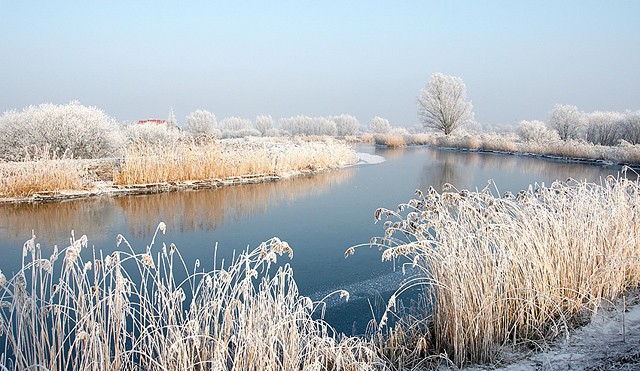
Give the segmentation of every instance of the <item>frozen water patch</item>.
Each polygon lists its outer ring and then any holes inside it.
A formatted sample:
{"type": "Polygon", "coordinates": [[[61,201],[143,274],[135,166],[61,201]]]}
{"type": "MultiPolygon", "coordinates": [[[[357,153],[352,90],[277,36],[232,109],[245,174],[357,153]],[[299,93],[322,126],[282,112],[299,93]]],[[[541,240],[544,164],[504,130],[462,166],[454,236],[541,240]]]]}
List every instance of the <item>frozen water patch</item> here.
{"type": "Polygon", "coordinates": [[[366,153],[357,152],[358,160],[358,164],[377,164],[381,163],[385,161],[385,158],[382,156],[366,153]]]}
{"type": "Polygon", "coordinates": [[[340,290],[346,290],[349,294],[349,302],[370,299],[383,293],[392,292],[399,288],[403,281],[416,276],[409,268],[404,275],[401,270],[385,274],[381,276],[362,281],[349,284],[344,286],[336,287],[330,290],[325,290],[314,293],[309,297],[314,301],[318,301],[325,298],[324,302],[328,308],[339,305],[345,304],[345,299],[340,297],[340,293],[330,294],[340,290]]]}

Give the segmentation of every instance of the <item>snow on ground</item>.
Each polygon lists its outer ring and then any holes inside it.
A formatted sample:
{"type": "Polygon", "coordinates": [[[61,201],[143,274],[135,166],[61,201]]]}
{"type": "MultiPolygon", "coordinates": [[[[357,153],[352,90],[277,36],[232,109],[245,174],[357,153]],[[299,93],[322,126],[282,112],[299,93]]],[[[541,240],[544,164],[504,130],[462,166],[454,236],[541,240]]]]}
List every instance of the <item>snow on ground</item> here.
{"type": "Polygon", "coordinates": [[[381,163],[385,161],[385,158],[381,156],[372,154],[358,152],[357,154],[358,158],[358,164],[377,164],[381,163]]]}
{"type": "Polygon", "coordinates": [[[466,368],[467,371],[488,369],[510,371],[539,370],[640,370],[640,290],[627,295],[626,303],[620,300],[609,308],[599,310],[593,317],[589,324],[581,328],[570,331],[568,339],[564,336],[541,352],[532,352],[526,353],[521,350],[504,349],[503,359],[494,365],[478,366],[466,368]]]}

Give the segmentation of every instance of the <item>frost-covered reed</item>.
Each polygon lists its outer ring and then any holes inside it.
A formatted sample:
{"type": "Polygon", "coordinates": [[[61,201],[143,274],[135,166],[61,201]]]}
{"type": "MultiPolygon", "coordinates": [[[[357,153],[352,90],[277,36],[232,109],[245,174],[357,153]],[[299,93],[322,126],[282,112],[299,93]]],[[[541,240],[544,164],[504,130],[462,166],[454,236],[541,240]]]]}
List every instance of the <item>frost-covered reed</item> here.
{"type": "Polygon", "coordinates": [[[299,295],[290,265],[274,265],[280,255],[292,255],[292,250],[286,242],[273,238],[251,251],[243,251],[227,264],[214,261],[212,270],[205,271],[198,260],[190,269],[174,245],[161,247],[154,244],[156,235],[167,228],[161,222],[145,252],[135,252],[122,235],[117,237],[118,250],[108,255],[90,248],[86,235],[77,239],[72,235],[69,246],[46,257],[35,236],[24,244],[22,268],[12,278],[0,273],[0,364],[3,369],[96,370],[282,370],[368,369],[380,364],[375,351],[362,339],[338,337],[324,321],[312,317],[320,303],[299,295]]]}
{"type": "Polygon", "coordinates": [[[88,186],[89,180],[88,175],[81,162],[64,156],[58,156],[55,152],[51,152],[45,149],[34,154],[28,155],[20,162],[0,162],[0,198],[17,197],[27,197],[37,193],[57,192],[61,190],[76,189],[82,189],[88,186]]]}
{"type": "Polygon", "coordinates": [[[442,194],[432,188],[394,210],[378,209],[375,220],[385,219],[385,236],[372,240],[371,245],[381,247],[383,260],[407,257],[409,265],[421,272],[404,284],[392,297],[379,324],[383,327],[397,316],[398,302],[404,292],[415,287],[423,290],[422,300],[410,317],[402,318],[397,326],[387,331],[380,346],[387,357],[407,365],[416,365],[429,355],[447,354],[457,366],[470,362],[492,360],[500,346],[508,344],[538,347],[546,341],[565,334],[571,326],[597,311],[601,304],[640,284],[640,183],[624,178],[609,177],[598,184],[574,181],[555,182],[549,186],[535,184],[515,195],[508,193],[501,197],[493,184],[478,192],[459,191],[448,184],[442,194]]]}
{"type": "Polygon", "coordinates": [[[621,141],[616,145],[612,146],[591,144],[585,141],[572,139],[565,141],[555,138],[546,138],[542,140],[523,140],[521,135],[513,133],[479,133],[475,134],[465,133],[446,136],[436,133],[429,134],[412,134],[405,138],[407,144],[425,144],[439,147],[487,151],[494,151],[538,155],[571,159],[584,159],[636,165],[640,164],[640,145],[621,141]]]}
{"type": "Polygon", "coordinates": [[[122,185],[199,180],[209,180],[251,175],[283,175],[294,173],[332,169],[357,162],[355,151],[346,143],[328,138],[322,140],[309,141],[282,139],[276,142],[274,140],[254,139],[227,140],[223,141],[212,140],[181,142],[171,146],[156,146],[151,143],[141,142],[128,147],[120,170],[114,175],[114,183],[122,185]]]}

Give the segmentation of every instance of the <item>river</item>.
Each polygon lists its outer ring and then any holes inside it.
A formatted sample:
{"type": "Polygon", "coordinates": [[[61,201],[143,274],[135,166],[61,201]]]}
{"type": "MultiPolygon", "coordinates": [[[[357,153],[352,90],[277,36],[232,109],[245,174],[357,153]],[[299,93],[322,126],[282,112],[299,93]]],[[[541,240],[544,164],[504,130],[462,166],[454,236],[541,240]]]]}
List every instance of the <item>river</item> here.
{"type": "Polygon", "coordinates": [[[557,179],[564,180],[569,177],[597,182],[609,174],[617,175],[618,169],[605,167],[499,154],[462,152],[421,147],[390,149],[364,145],[358,147],[358,151],[382,156],[387,160],[377,164],[364,164],[311,176],[295,177],[275,182],[234,186],[216,189],[172,192],[148,195],[94,198],[42,204],[0,205],[0,268],[9,279],[19,268],[23,244],[34,232],[47,257],[53,250],[53,246],[66,247],[72,230],[76,236],[88,235],[89,245],[108,253],[116,249],[116,236],[121,233],[137,252],[144,252],[159,222],[164,221],[167,226],[167,234],[156,239],[155,252],[163,244],[175,243],[188,265],[199,259],[203,270],[212,270],[214,249],[217,243],[218,258],[230,259],[232,251],[255,247],[274,235],[290,243],[294,251],[294,259],[278,258],[291,264],[301,293],[317,300],[336,289],[345,289],[350,292],[350,301],[329,300],[326,319],[340,331],[361,333],[371,317],[370,305],[374,306],[378,295],[385,297],[397,287],[404,276],[389,263],[381,263],[379,250],[364,247],[345,260],[344,253],[350,246],[367,242],[374,236],[383,235],[383,223],[373,224],[374,211],[379,207],[393,208],[412,198],[416,189],[425,189],[431,186],[439,190],[444,183],[449,183],[460,189],[483,189],[492,178],[502,193],[506,191],[516,192],[535,182],[550,183],[557,179]]]}

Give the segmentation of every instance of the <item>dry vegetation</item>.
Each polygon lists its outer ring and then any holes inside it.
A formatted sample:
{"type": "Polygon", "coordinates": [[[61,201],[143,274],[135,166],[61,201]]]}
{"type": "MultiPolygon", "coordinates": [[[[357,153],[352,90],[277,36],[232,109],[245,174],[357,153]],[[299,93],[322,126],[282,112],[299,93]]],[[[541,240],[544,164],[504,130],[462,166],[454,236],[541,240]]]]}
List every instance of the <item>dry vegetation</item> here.
{"type": "Polygon", "coordinates": [[[550,187],[535,185],[516,195],[495,196],[489,187],[480,192],[457,191],[448,185],[449,191],[439,193],[432,189],[394,210],[380,209],[375,213],[378,220],[385,218],[386,237],[372,240],[372,245],[384,248],[383,259],[408,258],[411,266],[420,270],[421,274],[406,282],[390,300],[387,310],[380,321],[382,327],[389,320],[395,318],[397,295],[412,288],[423,288],[422,302],[412,314],[422,314],[412,320],[402,319],[399,325],[387,333],[386,341],[413,345],[401,352],[394,348],[384,351],[390,359],[401,357],[405,365],[417,365],[425,354],[447,354],[455,364],[493,360],[498,348],[505,344],[523,344],[536,347],[560,335],[598,309],[602,302],[614,299],[628,289],[638,287],[640,280],[640,242],[637,237],[639,230],[640,186],[638,182],[610,177],[600,185],[573,181],[553,183],[550,187]]]}
{"type": "Polygon", "coordinates": [[[96,173],[96,167],[103,167],[100,171],[104,173],[104,163],[99,160],[80,160],[48,154],[28,157],[21,162],[0,162],[0,198],[27,198],[37,194],[59,194],[65,191],[75,191],[93,188],[95,179],[111,181],[120,186],[160,183],[176,183],[194,181],[222,180],[235,177],[276,175],[281,176],[332,169],[355,163],[357,159],[354,149],[344,142],[326,136],[307,140],[286,138],[221,140],[183,140],[170,143],[166,142],[153,143],[142,141],[128,145],[122,160],[112,159],[108,167],[111,171],[106,175],[96,173]]]}
{"type": "MultiPolygon", "coordinates": [[[[293,253],[287,243],[274,237],[254,250],[241,253],[228,265],[219,265],[209,272],[200,269],[198,260],[186,280],[176,278],[189,270],[174,245],[154,247],[155,234],[145,253],[135,253],[120,234],[117,242],[127,247],[104,257],[101,251],[91,251],[92,258],[83,261],[88,242],[86,236],[76,239],[72,237],[70,246],[45,258],[35,237],[25,243],[23,268],[9,280],[0,273],[1,294],[0,331],[4,340],[0,353],[0,362],[4,369],[20,369],[39,368],[55,370],[132,370],[136,369],[157,370],[262,370],[339,369],[358,370],[372,368],[380,362],[376,354],[363,340],[354,338],[337,338],[328,325],[311,316],[320,304],[300,295],[288,264],[273,268],[278,256],[293,253]]],[[[166,226],[162,222],[155,233],[164,232],[166,226]]],[[[334,295],[346,296],[343,291],[334,295]]]]}
{"type": "Polygon", "coordinates": [[[390,369],[425,368],[444,363],[460,365],[494,360],[500,346],[509,344],[539,347],[589,318],[601,305],[640,284],[640,243],[637,238],[639,230],[640,183],[611,176],[599,184],[570,181],[530,187],[516,195],[499,196],[494,184],[479,192],[458,191],[448,184],[442,194],[432,189],[394,210],[378,209],[376,219],[385,219],[385,237],[373,239],[368,245],[383,248],[382,259],[406,259],[413,273],[391,298],[382,317],[372,322],[368,338],[336,336],[330,326],[313,316],[323,304],[299,295],[290,266],[275,263],[278,255],[293,253],[288,245],[275,237],[252,251],[245,251],[225,266],[215,263],[212,271],[201,270],[199,261],[190,269],[174,246],[154,246],[156,235],[167,227],[161,222],[145,252],[135,252],[121,235],[117,243],[126,247],[109,255],[87,248],[87,238],[72,239],[70,246],[46,258],[34,237],[24,245],[22,270],[8,279],[0,273],[0,332],[4,342],[0,362],[6,369],[25,369],[36,365],[49,369],[226,369],[230,370],[265,369],[390,369]],[[405,291],[421,289],[421,300],[408,307],[401,306],[405,291]]]}
{"type": "Polygon", "coordinates": [[[179,142],[171,146],[156,146],[150,143],[144,142],[133,145],[126,150],[123,162],[118,172],[114,176],[114,184],[123,185],[222,179],[250,175],[283,175],[294,173],[332,169],[351,164],[356,162],[356,154],[350,146],[327,137],[319,141],[309,141],[282,139],[276,143],[264,140],[246,139],[221,141],[209,140],[201,141],[179,142]]]}
{"type": "Polygon", "coordinates": [[[7,197],[27,197],[39,193],[55,193],[62,190],[83,189],[89,186],[88,175],[80,162],[72,159],[58,156],[45,151],[44,153],[26,157],[22,162],[0,162],[0,198],[7,197]]]}
{"type": "Polygon", "coordinates": [[[446,136],[438,133],[423,133],[421,134],[407,134],[403,136],[395,134],[387,134],[363,135],[363,141],[391,147],[410,145],[429,145],[437,147],[461,149],[476,151],[493,151],[564,158],[569,159],[592,160],[634,165],[640,165],[640,145],[634,145],[622,140],[618,145],[610,146],[592,144],[582,140],[571,140],[563,141],[557,138],[541,141],[523,141],[514,133],[487,133],[451,135],[446,136]]]}

